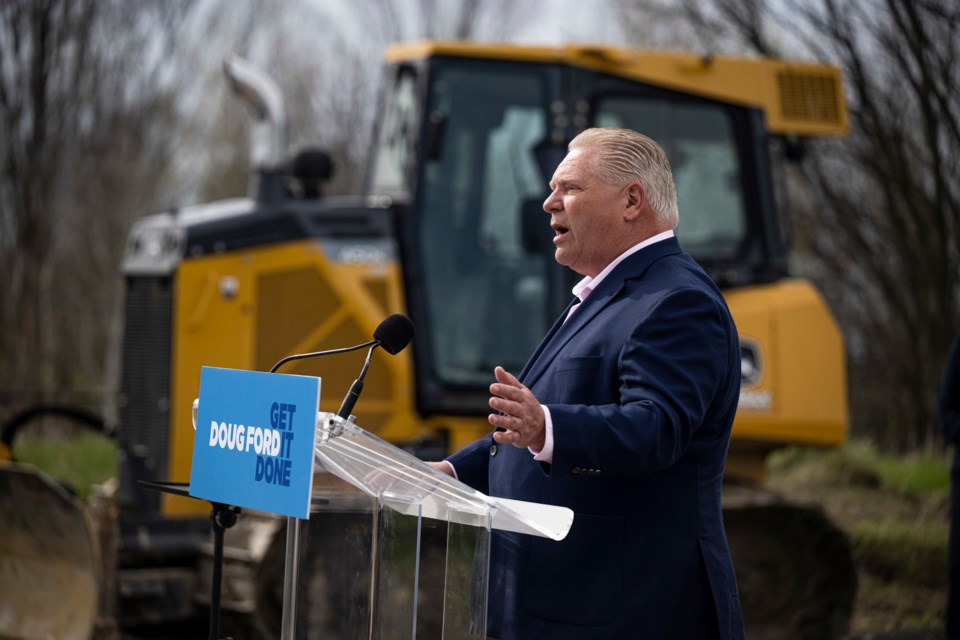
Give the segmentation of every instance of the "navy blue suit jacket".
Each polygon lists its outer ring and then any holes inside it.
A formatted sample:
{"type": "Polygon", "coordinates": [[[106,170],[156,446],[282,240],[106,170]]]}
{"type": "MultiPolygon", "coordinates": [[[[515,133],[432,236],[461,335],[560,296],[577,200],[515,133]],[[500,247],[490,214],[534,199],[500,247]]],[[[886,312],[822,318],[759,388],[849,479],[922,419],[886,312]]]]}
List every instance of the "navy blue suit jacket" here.
{"type": "Polygon", "coordinates": [[[650,245],[620,262],[565,323],[562,314],[518,377],[551,412],[555,441],[552,465],[535,462],[529,451],[483,438],[449,457],[461,480],[493,496],[567,506],[576,513],[572,529],[563,541],[495,531],[492,549],[488,623],[489,635],[506,639],[663,638],[695,598],[706,591],[708,605],[715,608],[719,639],[744,637],[735,578],[722,521],[720,499],[722,474],[739,393],[740,357],[737,333],[723,297],[709,277],[673,238],[650,245]]]}

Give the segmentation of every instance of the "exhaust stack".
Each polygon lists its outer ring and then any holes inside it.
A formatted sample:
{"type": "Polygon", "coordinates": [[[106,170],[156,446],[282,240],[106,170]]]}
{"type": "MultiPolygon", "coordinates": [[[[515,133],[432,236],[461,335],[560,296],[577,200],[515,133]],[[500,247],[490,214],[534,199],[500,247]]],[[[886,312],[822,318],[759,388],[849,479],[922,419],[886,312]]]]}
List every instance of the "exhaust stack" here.
{"type": "Polygon", "coordinates": [[[282,94],[274,81],[264,72],[240,56],[233,56],[224,62],[224,72],[231,88],[239,99],[245,104],[253,118],[251,133],[251,164],[255,177],[251,184],[251,196],[260,202],[274,202],[283,198],[284,190],[283,170],[286,159],[286,115],[282,94]]]}

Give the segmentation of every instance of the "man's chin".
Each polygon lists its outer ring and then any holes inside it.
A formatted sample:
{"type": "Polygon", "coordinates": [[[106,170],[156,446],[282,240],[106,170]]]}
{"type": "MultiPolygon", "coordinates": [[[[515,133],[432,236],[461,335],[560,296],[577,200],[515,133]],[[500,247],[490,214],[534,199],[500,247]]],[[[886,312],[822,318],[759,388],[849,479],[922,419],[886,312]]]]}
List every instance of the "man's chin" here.
{"type": "Polygon", "coordinates": [[[581,269],[579,269],[572,258],[561,249],[558,248],[555,252],[555,261],[560,265],[569,268],[581,276],[585,275],[581,269]]]}

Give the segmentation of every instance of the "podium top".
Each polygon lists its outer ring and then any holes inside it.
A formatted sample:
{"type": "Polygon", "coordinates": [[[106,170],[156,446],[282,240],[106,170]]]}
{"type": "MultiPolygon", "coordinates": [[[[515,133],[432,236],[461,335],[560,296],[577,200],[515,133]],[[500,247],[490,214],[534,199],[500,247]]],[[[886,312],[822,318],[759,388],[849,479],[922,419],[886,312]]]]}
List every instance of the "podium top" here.
{"type": "Polygon", "coordinates": [[[564,507],[490,497],[475,490],[361,428],[357,425],[334,414],[322,412],[317,417],[316,459],[325,469],[401,513],[416,515],[463,524],[515,532],[562,540],[568,532],[573,522],[573,511],[564,507]]]}

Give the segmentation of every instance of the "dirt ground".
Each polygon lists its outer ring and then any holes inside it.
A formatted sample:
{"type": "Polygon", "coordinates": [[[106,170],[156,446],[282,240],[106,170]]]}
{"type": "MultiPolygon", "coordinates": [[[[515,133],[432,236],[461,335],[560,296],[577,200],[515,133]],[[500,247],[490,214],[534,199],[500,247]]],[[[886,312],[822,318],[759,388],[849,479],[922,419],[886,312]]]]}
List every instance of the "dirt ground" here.
{"type": "MultiPolygon", "coordinates": [[[[889,475],[836,453],[820,455],[807,455],[784,464],[771,466],[768,486],[792,500],[820,505],[832,521],[847,532],[852,542],[859,586],[848,640],[925,640],[942,638],[947,583],[946,570],[947,539],[949,531],[949,488],[941,480],[920,488],[891,486],[889,475]]],[[[935,463],[934,473],[940,473],[939,463],[935,463]]]]}

